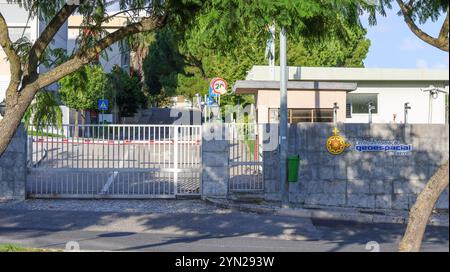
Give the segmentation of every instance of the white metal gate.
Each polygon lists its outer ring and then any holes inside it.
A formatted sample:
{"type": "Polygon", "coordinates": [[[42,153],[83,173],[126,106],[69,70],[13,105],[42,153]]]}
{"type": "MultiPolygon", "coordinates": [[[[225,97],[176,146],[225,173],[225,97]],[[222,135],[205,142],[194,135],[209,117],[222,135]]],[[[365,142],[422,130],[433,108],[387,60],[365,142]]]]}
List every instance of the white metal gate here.
{"type": "Polygon", "coordinates": [[[28,131],[29,138],[28,145],[28,164],[27,193],[28,197],[43,198],[170,198],[180,195],[200,195],[201,157],[201,126],[147,125],[64,125],[62,129],[50,128],[38,131],[30,127],[28,131]]]}
{"type": "Polygon", "coordinates": [[[229,190],[232,192],[258,192],[264,190],[263,173],[263,160],[262,137],[260,137],[262,130],[262,126],[257,124],[237,123],[228,124],[229,140],[230,145],[229,148],[229,190]]]}

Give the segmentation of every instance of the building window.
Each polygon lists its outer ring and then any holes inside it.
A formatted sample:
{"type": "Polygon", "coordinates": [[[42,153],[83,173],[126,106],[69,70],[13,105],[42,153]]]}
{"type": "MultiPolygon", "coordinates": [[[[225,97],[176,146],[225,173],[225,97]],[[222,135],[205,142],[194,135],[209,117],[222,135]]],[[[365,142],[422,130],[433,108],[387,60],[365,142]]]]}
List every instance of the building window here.
{"type": "MultiPolygon", "coordinates": [[[[302,123],[306,122],[310,123],[317,122],[333,122],[333,109],[294,109],[290,108],[292,109],[288,109],[288,123],[302,123]]],[[[269,108],[269,123],[279,123],[279,108],[269,108]]]]}
{"type": "Polygon", "coordinates": [[[348,103],[346,105],[346,118],[352,118],[352,104],[348,103]]]}
{"type": "Polygon", "coordinates": [[[269,123],[278,123],[279,121],[279,109],[270,108],[269,111],[269,119],[268,117],[269,123]]]}
{"type": "MultiPolygon", "coordinates": [[[[351,107],[351,114],[363,114],[368,114],[368,104],[371,103],[375,106],[375,109],[371,112],[375,114],[378,113],[378,94],[347,94],[347,107],[351,107]]],[[[347,118],[349,118],[352,116],[348,117],[347,113],[347,118]]]]}

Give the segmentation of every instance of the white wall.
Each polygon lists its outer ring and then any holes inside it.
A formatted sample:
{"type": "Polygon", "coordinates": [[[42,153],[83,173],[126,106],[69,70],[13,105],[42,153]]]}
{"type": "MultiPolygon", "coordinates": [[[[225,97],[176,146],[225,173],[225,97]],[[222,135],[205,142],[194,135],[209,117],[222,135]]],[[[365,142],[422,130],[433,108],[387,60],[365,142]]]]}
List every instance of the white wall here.
{"type": "MultiPolygon", "coordinates": [[[[0,8],[8,26],[9,35],[13,42],[14,42],[24,34],[24,36],[29,38],[32,43],[37,39],[38,34],[38,20],[37,16],[31,19],[27,22],[28,18],[28,12],[17,4],[8,4],[6,0],[0,0],[0,8]]],[[[9,75],[10,73],[9,68],[9,64],[6,59],[6,55],[4,53],[2,48],[0,46],[0,76],[9,75]]],[[[3,82],[0,84],[4,84],[4,78],[0,78],[3,82]]],[[[8,80],[9,83],[9,77],[8,80]]]]}
{"type": "MultiPolygon", "coordinates": [[[[404,117],[404,103],[409,102],[412,109],[408,111],[408,123],[424,124],[428,122],[429,98],[428,93],[421,92],[420,88],[427,88],[432,83],[358,83],[358,87],[356,91],[351,92],[352,94],[363,93],[378,93],[378,113],[372,115],[373,123],[393,123],[393,114],[397,114],[396,123],[403,123],[404,117]]],[[[443,94],[440,94],[437,99],[433,99],[433,118],[432,123],[441,124],[445,124],[445,99],[443,94]]],[[[347,118],[345,122],[352,123],[368,123],[368,114],[353,114],[351,118],[347,118]]],[[[434,83],[435,86],[444,87],[442,84],[434,83]]]]}

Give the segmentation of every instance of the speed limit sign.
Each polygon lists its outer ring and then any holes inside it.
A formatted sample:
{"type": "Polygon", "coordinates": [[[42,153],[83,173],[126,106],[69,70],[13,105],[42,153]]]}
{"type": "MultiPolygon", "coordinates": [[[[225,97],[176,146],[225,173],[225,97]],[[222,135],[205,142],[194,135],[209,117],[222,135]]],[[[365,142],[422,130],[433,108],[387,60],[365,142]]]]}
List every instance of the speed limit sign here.
{"type": "Polygon", "coordinates": [[[215,77],[211,82],[211,87],[214,93],[221,95],[226,93],[227,91],[227,86],[228,88],[227,82],[223,79],[219,77],[215,77]]]}

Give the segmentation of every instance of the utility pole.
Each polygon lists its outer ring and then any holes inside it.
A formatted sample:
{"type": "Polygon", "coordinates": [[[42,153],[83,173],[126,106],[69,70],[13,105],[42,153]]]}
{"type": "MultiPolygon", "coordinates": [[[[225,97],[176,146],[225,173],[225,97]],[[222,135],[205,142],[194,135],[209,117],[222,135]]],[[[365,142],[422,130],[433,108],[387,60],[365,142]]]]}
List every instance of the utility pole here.
{"type": "Polygon", "coordinates": [[[288,112],[287,105],[287,84],[288,80],[287,75],[287,66],[286,33],[284,28],[282,28],[280,34],[280,113],[279,128],[280,134],[279,138],[280,152],[280,186],[282,193],[282,208],[289,208],[289,185],[287,181],[287,154],[288,144],[287,137],[288,123],[287,116],[288,112]]]}
{"type": "Polygon", "coordinates": [[[276,32],[275,25],[271,25],[269,29],[271,36],[269,45],[270,45],[268,49],[269,53],[268,52],[269,60],[269,67],[272,79],[273,80],[275,80],[275,50],[276,36],[276,32]]]}

